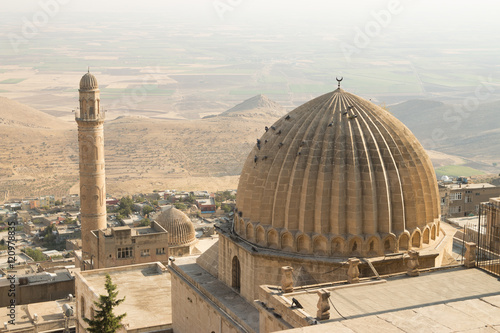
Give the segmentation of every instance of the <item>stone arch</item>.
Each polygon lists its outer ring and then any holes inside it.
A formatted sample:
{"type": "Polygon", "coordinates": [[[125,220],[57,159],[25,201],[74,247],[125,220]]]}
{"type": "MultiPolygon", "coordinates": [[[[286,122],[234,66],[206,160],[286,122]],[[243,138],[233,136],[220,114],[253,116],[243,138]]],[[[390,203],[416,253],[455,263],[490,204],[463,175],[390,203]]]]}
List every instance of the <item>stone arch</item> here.
{"type": "Polygon", "coordinates": [[[375,236],[370,236],[364,245],[364,253],[369,256],[376,256],[380,254],[380,239],[375,236]]]}
{"type": "Polygon", "coordinates": [[[421,246],[421,233],[419,229],[417,228],[413,233],[413,234],[411,238],[411,246],[414,248],[420,248],[421,246]]]}
{"type": "Polygon", "coordinates": [[[267,240],[268,246],[269,248],[278,249],[278,234],[276,230],[275,229],[271,229],[267,234],[267,240]]]}
{"type": "Polygon", "coordinates": [[[313,240],[313,253],[317,255],[327,255],[327,240],[324,236],[320,235],[317,235],[313,240]]]}
{"type": "Polygon", "coordinates": [[[297,252],[302,253],[309,253],[310,251],[310,237],[305,234],[299,234],[297,238],[297,252]]]}
{"type": "Polygon", "coordinates": [[[359,237],[353,237],[349,242],[348,253],[353,256],[361,256],[362,246],[363,243],[361,238],[359,237]]]}
{"type": "Polygon", "coordinates": [[[432,240],[435,240],[436,238],[436,226],[434,223],[431,228],[431,233],[430,235],[432,240]]]}
{"type": "Polygon", "coordinates": [[[391,234],[385,237],[382,244],[383,244],[383,249],[384,253],[393,253],[397,252],[396,245],[396,239],[395,235],[391,234]]]}
{"type": "Polygon", "coordinates": [[[254,228],[252,224],[252,223],[249,222],[246,227],[246,236],[247,240],[252,241],[253,241],[255,237],[254,232],[254,228]]]}
{"type": "Polygon", "coordinates": [[[399,236],[398,245],[399,251],[405,251],[409,250],[410,246],[410,238],[408,233],[403,233],[399,236]]]}
{"type": "Polygon", "coordinates": [[[289,232],[285,232],[281,237],[281,246],[282,250],[287,251],[292,251],[293,249],[293,237],[291,233],[289,232]]]}
{"type": "Polygon", "coordinates": [[[265,246],[266,244],[266,238],[265,240],[266,233],[263,227],[259,225],[256,229],[256,243],[262,246],[265,246]]]}
{"type": "Polygon", "coordinates": [[[239,224],[239,231],[242,235],[242,236],[246,237],[246,234],[245,223],[243,219],[244,218],[238,218],[239,224]]]}
{"type": "Polygon", "coordinates": [[[428,226],[426,226],[424,230],[422,238],[422,242],[425,244],[429,244],[430,240],[430,230],[428,226]]]}
{"type": "Polygon", "coordinates": [[[232,260],[232,282],[231,286],[239,292],[240,292],[241,282],[241,268],[239,260],[237,256],[234,256],[232,260]]]}
{"type": "Polygon", "coordinates": [[[95,185],[93,188],[92,199],[93,200],[100,206],[104,206],[104,202],[101,188],[99,186],[95,185]]]}
{"type": "Polygon", "coordinates": [[[341,237],[337,237],[333,239],[331,243],[331,254],[335,256],[341,256],[344,254],[345,240],[341,237]]]}

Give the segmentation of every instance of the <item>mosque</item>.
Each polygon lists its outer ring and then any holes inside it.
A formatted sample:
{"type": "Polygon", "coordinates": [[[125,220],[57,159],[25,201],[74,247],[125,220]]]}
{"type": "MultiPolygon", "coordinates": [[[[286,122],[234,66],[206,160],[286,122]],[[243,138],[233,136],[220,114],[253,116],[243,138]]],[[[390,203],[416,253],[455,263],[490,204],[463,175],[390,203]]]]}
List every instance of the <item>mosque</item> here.
{"type": "Polygon", "coordinates": [[[96,77],[88,71],[80,80],[79,95],[80,106],[75,115],[75,119],[78,125],[79,154],[82,239],[82,251],[76,251],[76,265],[83,270],[105,268],[159,261],[164,263],[168,263],[169,251],[177,256],[188,255],[195,251],[196,240],[194,226],[188,217],[182,212],[172,207],[163,213],[150,226],[133,229],[127,226],[107,228],[107,220],[105,200],[106,196],[104,150],[104,131],[103,127],[105,115],[100,106],[100,91],[96,77]]]}
{"type": "MultiPolygon", "coordinates": [[[[453,228],[440,223],[440,205],[436,178],[429,157],[412,132],[386,110],[342,89],[340,83],[337,89],[303,104],[266,128],[247,158],[240,176],[234,222],[218,228],[219,241],[199,256],[182,256],[191,252],[195,232],[181,213],[173,209],[164,213],[156,223],[167,232],[175,260],[170,260],[167,268],[171,281],[171,311],[173,332],[269,332],[285,330],[292,332],[344,332],[387,331],[410,328],[424,316],[432,317],[432,326],[427,320],[423,325],[430,330],[453,325],[442,321],[472,324],[477,305],[472,303],[470,313],[458,301],[474,300],[480,303],[491,296],[486,310],[500,318],[500,286],[496,279],[477,269],[468,270],[462,265],[447,269],[453,242],[453,228]],[[451,281],[463,281],[452,290],[445,287],[451,281]],[[454,311],[441,306],[456,301],[454,311]],[[438,311],[443,317],[433,316],[438,311]]],[[[103,187],[99,186],[102,154],[97,144],[92,157],[92,173],[82,173],[89,168],[81,149],[81,188],[94,212],[98,212],[103,187]]],[[[98,133],[98,99],[87,91],[87,82],[93,82],[86,73],[79,89],[95,107],[76,120],[79,124],[92,118],[98,133]]],[[[469,244],[466,265],[473,268],[473,244],[469,244]]],[[[88,215],[82,202],[82,229],[88,215]]],[[[91,222],[90,230],[102,229],[101,224],[91,222]]],[[[99,135],[93,135],[92,142],[99,143],[99,135]]],[[[478,328],[483,322],[473,322],[478,328]]]]}

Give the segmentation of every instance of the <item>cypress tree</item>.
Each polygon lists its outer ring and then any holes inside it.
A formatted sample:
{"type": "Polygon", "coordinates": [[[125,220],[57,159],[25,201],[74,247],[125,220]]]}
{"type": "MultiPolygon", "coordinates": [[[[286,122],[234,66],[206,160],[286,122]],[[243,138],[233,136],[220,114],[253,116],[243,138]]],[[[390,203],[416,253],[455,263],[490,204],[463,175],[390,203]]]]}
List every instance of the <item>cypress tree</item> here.
{"type": "Polygon", "coordinates": [[[94,302],[95,306],[98,308],[95,312],[94,319],[82,318],[89,326],[87,329],[88,332],[99,333],[114,333],[122,326],[121,321],[126,315],[126,313],[116,316],[113,312],[113,308],[122,303],[125,299],[125,297],[121,299],[117,299],[118,291],[116,291],[117,286],[113,284],[110,275],[106,273],[106,279],[105,288],[107,292],[107,295],[100,295],[99,300],[94,302]]]}

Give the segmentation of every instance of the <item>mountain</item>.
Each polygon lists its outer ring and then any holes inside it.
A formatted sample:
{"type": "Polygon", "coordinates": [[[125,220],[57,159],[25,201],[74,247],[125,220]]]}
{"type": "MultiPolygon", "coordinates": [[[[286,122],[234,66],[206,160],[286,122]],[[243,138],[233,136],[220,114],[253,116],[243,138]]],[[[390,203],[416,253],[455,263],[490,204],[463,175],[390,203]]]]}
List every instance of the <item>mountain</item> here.
{"type": "MultiPolygon", "coordinates": [[[[250,112],[261,116],[226,116],[207,119],[186,120],[154,119],[143,116],[122,116],[104,123],[107,193],[119,195],[150,191],[165,188],[194,189],[206,189],[211,190],[236,188],[240,172],[249,151],[268,126],[272,125],[279,117],[271,117],[274,111],[282,109],[263,96],[246,103],[240,103],[240,112],[250,112]]],[[[4,104],[10,105],[5,115],[22,115],[24,124],[16,123],[12,116],[2,129],[2,139],[0,143],[0,202],[7,197],[17,198],[35,195],[53,194],[57,196],[78,192],[78,147],[76,122],[66,123],[56,118],[16,102],[4,99],[4,104]],[[35,125],[42,128],[29,127],[35,125]],[[21,125],[27,126],[20,130],[21,125]]]]}
{"type": "Polygon", "coordinates": [[[71,124],[30,107],[4,97],[0,97],[0,202],[6,198],[45,195],[43,194],[53,194],[59,196],[66,194],[77,180],[78,156],[78,145],[76,141],[76,124],[71,124]]]}
{"type": "MultiPolygon", "coordinates": [[[[286,112],[283,108],[264,96],[260,95],[243,102],[215,117],[192,120],[154,119],[142,116],[121,116],[104,124],[107,191],[115,196],[171,188],[191,190],[196,189],[218,190],[236,188],[243,163],[256,141],[264,132],[265,126],[270,126],[286,112]]],[[[50,194],[61,196],[71,193],[78,193],[78,157],[77,126],[75,122],[64,122],[57,118],[16,102],[0,97],[0,111],[2,140],[0,140],[0,202],[6,198],[17,198],[50,194]]],[[[457,119],[456,107],[438,102],[413,100],[389,107],[389,111],[404,122],[430,152],[431,158],[436,167],[465,163],[470,167],[488,171],[485,163],[500,162],[500,134],[498,113],[500,102],[479,105],[476,110],[457,119]]]]}
{"type": "Polygon", "coordinates": [[[246,117],[250,118],[259,117],[270,117],[279,118],[286,114],[286,110],[279,104],[271,100],[263,95],[258,95],[246,100],[230,109],[218,115],[218,117],[246,117]]]}
{"type": "Polygon", "coordinates": [[[416,136],[426,149],[431,149],[476,160],[484,160],[489,163],[500,162],[500,101],[485,103],[476,105],[472,101],[464,100],[464,104],[454,105],[425,100],[411,100],[397,105],[388,106],[388,110],[408,127],[416,136]]]}
{"type": "Polygon", "coordinates": [[[1,96],[0,97],[0,125],[5,125],[18,128],[20,127],[41,129],[64,128],[69,128],[69,124],[55,117],[42,112],[28,106],[1,96]]]}

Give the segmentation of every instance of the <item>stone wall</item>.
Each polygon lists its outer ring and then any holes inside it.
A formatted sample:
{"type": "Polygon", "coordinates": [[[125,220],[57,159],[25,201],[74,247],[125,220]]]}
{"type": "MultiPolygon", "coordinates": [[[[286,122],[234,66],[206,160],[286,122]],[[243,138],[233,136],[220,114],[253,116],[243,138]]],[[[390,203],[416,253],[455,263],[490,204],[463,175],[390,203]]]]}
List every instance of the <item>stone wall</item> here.
{"type": "MultiPolygon", "coordinates": [[[[66,298],[70,294],[74,295],[75,291],[75,279],[55,282],[32,284],[34,285],[16,285],[16,304],[19,305],[49,301],[66,298]]],[[[0,289],[0,307],[5,307],[10,305],[10,298],[8,295],[9,286],[2,286],[0,289]]]]}
{"type": "MultiPolygon", "coordinates": [[[[229,286],[234,288],[233,281],[233,261],[236,256],[240,264],[240,295],[250,302],[258,298],[261,285],[281,285],[281,266],[290,266],[294,268],[293,276],[294,286],[299,286],[347,280],[347,258],[335,259],[300,255],[289,253],[272,252],[261,248],[256,248],[242,241],[235,241],[223,233],[220,233],[219,242],[219,279],[229,286]]],[[[400,256],[392,257],[371,258],[371,262],[380,275],[403,272],[407,270],[403,252],[400,256]]],[[[427,268],[434,267],[438,253],[430,252],[419,256],[420,268],[427,268]]],[[[362,261],[359,267],[361,278],[375,276],[368,264],[362,261]]]]}
{"type": "Polygon", "coordinates": [[[173,329],[175,333],[208,332],[235,333],[240,332],[228,318],[222,314],[218,307],[215,307],[211,304],[209,299],[195,291],[187,282],[176,274],[171,273],[172,289],[172,299],[174,302],[172,309],[172,315],[173,329]]]}

